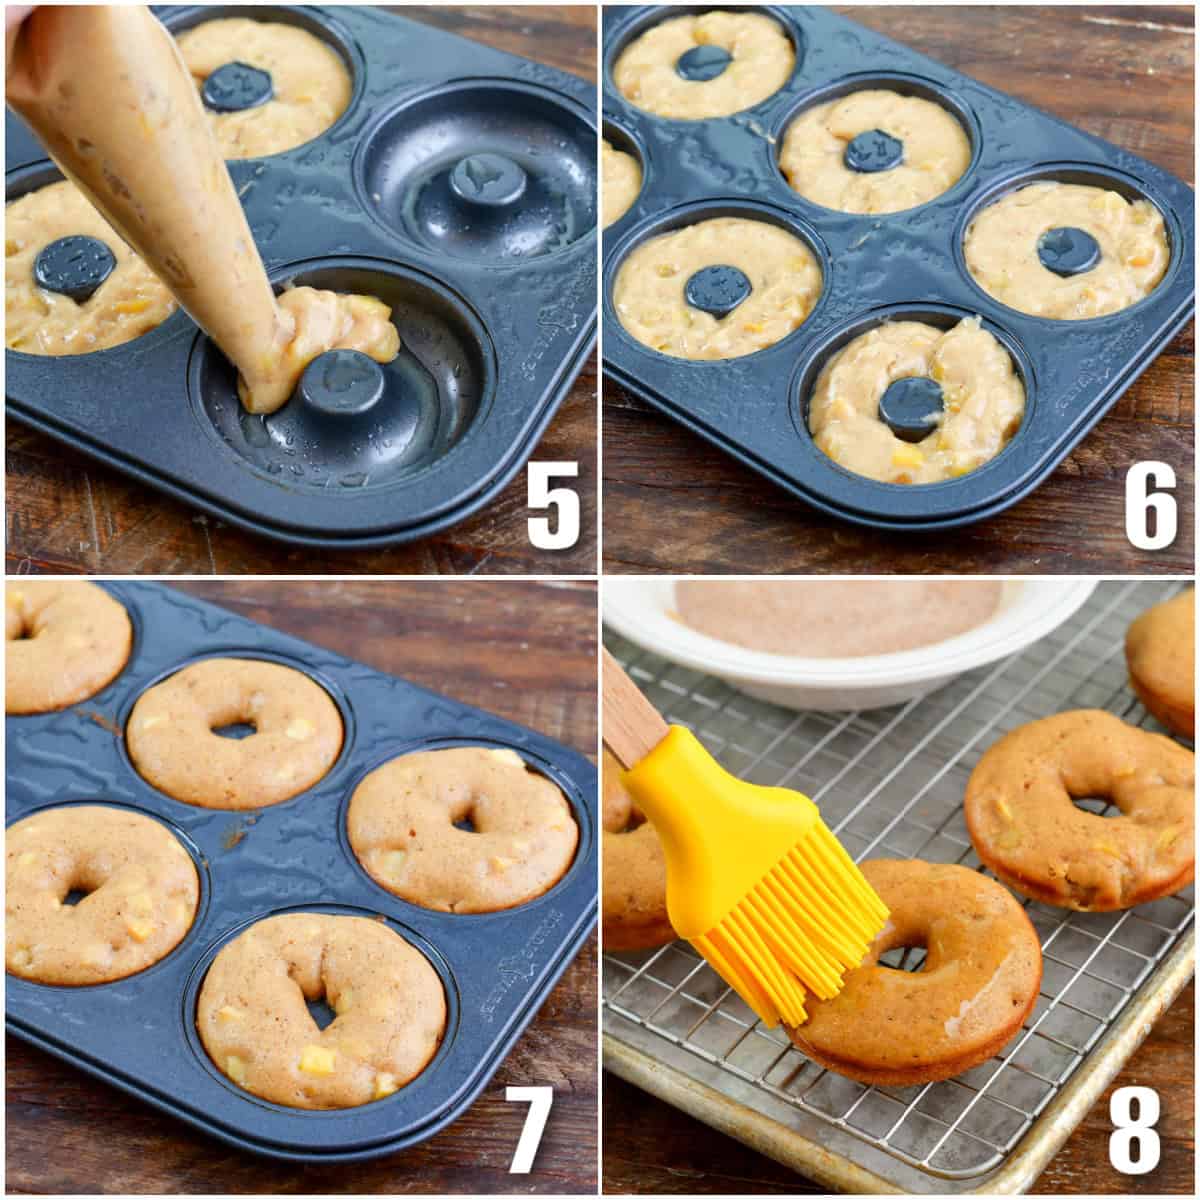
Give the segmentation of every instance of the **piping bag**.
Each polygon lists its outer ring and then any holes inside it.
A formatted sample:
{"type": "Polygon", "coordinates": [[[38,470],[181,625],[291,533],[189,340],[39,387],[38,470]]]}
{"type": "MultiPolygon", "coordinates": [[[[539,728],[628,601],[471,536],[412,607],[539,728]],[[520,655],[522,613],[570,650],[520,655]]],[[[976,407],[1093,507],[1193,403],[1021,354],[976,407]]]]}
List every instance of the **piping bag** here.
{"type": "Polygon", "coordinates": [[[182,306],[238,369],[241,400],[250,412],[269,413],[285,404],[301,371],[317,354],[339,346],[362,350],[383,363],[395,357],[400,344],[387,307],[377,300],[298,288],[277,301],[194,82],[171,35],[144,5],[124,6],[40,6],[21,25],[8,61],[5,98],[37,134],[55,162],[163,281],[182,306]]]}

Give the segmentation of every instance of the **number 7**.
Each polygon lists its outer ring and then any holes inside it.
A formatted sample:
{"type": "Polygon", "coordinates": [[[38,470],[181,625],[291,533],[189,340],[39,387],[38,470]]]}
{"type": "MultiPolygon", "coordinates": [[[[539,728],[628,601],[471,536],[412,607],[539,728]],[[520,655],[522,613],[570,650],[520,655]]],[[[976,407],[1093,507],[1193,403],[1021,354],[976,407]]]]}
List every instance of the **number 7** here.
{"type": "Polygon", "coordinates": [[[516,1087],[512,1086],[505,1089],[505,1100],[512,1102],[526,1102],[530,1105],[509,1170],[513,1174],[529,1174],[542,1138],[553,1100],[553,1089],[549,1086],[516,1087]]]}

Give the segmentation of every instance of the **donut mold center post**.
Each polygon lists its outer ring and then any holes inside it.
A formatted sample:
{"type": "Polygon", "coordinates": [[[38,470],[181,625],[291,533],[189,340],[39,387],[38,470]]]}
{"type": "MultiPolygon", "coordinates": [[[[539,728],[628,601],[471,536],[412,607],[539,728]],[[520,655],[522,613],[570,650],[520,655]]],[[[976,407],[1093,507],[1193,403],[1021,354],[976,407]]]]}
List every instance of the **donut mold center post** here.
{"type": "Polygon", "coordinates": [[[1084,273],[1092,269],[1099,263],[1101,256],[1100,246],[1094,237],[1083,229],[1071,226],[1053,228],[1043,233],[1038,239],[1037,250],[1040,262],[1046,269],[1061,277],[1065,278],[1084,273]]]}
{"type": "Polygon", "coordinates": [[[35,282],[39,288],[67,296],[80,305],[89,300],[116,268],[116,258],[109,246],[99,239],[88,235],[75,234],[59,238],[43,247],[35,260],[33,273],[35,282]]]}
{"type": "Polygon", "coordinates": [[[720,319],[726,317],[748,298],[752,291],[752,285],[748,277],[738,267],[716,264],[699,269],[691,275],[685,286],[685,299],[690,306],[720,319]]]}
{"type": "Polygon", "coordinates": [[[944,395],[940,384],[928,376],[912,376],[893,381],[885,390],[879,400],[878,415],[896,437],[911,443],[919,442],[929,435],[940,421],[944,413],[944,395]]]}
{"type": "Polygon", "coordinates": [[[676,73],[682,78],[690,82],[706,82],[716,78],[722,74],[733,60],[730,52],[723,47],[711,43],[694,46],[677,59],[675,66],[676,73]]]}
{"type": "Polygon", "coordinates": [[[858,134],[847,143],[843,156],[846,167],[856,172],[870,174],[890,170],[904,163],[905,150],[903,141],[879,129],[871,129],[858,134]]]}
{"type": "Polygon", "coordinates": [[[204,105],[212,111],[222,113],[245,111],[265,104],[274,97],[273,79],[269,72],[236,60],[222,65],[205,79],[201,93],[204,105]]]}
{"type": "Polygon", "coordinates": [[[460,160],[452,170],[449,179],[451,191],[465,204],[489,209],[509,206],[521,198],[526,189],[528,179],[525,171],[517,162],[505,155],[497,153],[480,153],[467,156],[460,160]]]}

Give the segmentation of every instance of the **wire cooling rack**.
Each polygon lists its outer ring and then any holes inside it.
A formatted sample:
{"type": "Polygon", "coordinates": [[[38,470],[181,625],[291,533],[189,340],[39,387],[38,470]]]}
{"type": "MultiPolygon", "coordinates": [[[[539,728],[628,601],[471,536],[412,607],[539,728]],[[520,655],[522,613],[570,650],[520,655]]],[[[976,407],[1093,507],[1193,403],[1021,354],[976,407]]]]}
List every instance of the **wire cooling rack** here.
{"type": "MultiPolygon", "coordinates": [[[[1118,913],[1081,913],[1025,902],[1045,955],[1041,995],[1020,1033],[999,1055],[953,1080],[906,1088],[864,1086],[810,1062],[779,1029],[769,1032],[687,943],[680,941],[654,951],[603,956],[605,1065],[782,1161],[844,1190],[900,1189],[915,1192],[1018,1190],[1028,1186],[1191,973],[1193,888],[1173,896],[1118,913]]],[[[897,708],[844,714],[799,713],[752,699],[715,678],[667,662],[606,630],[605,643],[667,720],[689,726],[727,769],[755,783],[796,787],[817,801],[824,819],[855,858],[912,857],[982,869],[961,814],[966,781],[981,753],[1004,733],[1036,718],[1072,708],[1099,707],[1146,728],[1162,732],[1128,688],[1123,649],[1124,632],[1135,615],[1179,589],[1178,583],[1104,582],[1072,620],[1019,655],[967,674],[941,690],[897,708]]],[[[923,951],[898,951],[884,961],[907,970],[919,967],[923,951]]],[[[1097,800],[1092,811],[1113,811],[1097,800]]]]}

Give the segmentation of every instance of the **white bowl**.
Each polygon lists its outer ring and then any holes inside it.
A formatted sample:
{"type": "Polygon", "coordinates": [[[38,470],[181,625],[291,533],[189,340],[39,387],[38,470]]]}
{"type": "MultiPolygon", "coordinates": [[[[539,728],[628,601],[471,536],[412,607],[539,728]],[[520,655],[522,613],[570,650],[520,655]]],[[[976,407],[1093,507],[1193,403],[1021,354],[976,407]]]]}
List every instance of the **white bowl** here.
{"type": "Polygon", "coordinates": [[[674,577],[607,577],[603,585],[603,618],[618,633],[648,650],[684,666],[719,677],[752,696],[796,710],[847,711],[893,706],[932,692],[963,673],[1018,652],[1054,630],[1080,608],[1095,588],[1095,581],[1075,579],[1005,580],[997,611],[982,625],[939,643],[904,652],[842,659],[785,656],[747,649],[710,637],[686,626],[671,614],[676,609],[674,577]]]}

